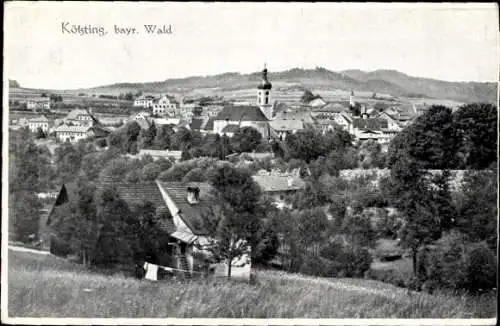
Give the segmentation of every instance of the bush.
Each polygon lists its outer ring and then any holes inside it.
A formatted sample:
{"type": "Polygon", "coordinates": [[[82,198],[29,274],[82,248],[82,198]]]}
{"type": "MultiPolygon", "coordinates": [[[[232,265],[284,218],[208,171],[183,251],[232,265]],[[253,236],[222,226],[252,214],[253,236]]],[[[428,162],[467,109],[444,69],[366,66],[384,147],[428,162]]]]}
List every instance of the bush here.
{"type": "Polygon", "coordinates": [[[71,255],[72,251],[69,245],[69,244],[53,235],[52,234],[50,241],[51,245],[50,246],[50,253],[54,255],[62,257],[67,257],[70,253],[71,255]]]}
{"type": "Polygon", "coordinates": [[[455,290],[464,290],[473,293],[489,290],[496,287],[497,265],[495,254],[488,246],[485,242],[473,243],[467,242],[464,235],[458,232],[447,234],[438,241],[435,249],[425,257],[425,278],[420,279],[426,282],[431,289],[440,288],[455,290]]]}
{"type": "Polygon", "coordinates": [[[362,277],[367,270],[369,269],[373,259],[369,251],[365,248],[360,247],[356,246],[348,246],[344,251],[343,259],[344,271],[346,277],[362,277]]]}
{"type": "Polygon", "coordinates": [[[495,255],[489,248],[486,243],[483,242],[474,244],[469,248],[464,260],[464,265],[465,283],[463,287],[468,291],[473,293],[491,289],[496,287],[497,275],[497,264],[495,255]]]}
{"type": "Polygon", "coordinates": [[[392,284],[399,287],[405,287],[406,285],[405,279],[403,275],[397,271],[392,269],[373,269],[369,268],[365,274],[365,278],[366,278],[392,284]]]}

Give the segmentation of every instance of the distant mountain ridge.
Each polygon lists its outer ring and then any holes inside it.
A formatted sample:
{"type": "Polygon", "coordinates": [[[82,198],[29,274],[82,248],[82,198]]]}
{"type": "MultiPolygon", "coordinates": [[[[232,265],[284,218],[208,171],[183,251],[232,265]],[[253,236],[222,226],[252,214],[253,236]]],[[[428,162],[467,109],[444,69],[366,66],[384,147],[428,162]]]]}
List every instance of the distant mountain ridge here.
{"type": "MultiPolygon", "coordinates": [[[[320,67],[313,69],[294,68],[289,70],[269,73],[270,80],[276,84],[296,84],[309,89],[337,89],[381,93],[387,93],[395,96],[410,97],[424,97],[440,99],[447,99],[465,102],[488,102],[497,103],[497,83],[489,82],[454,82],[411,76],[395,70],[379,70],[368,72],[353,69],[336,72],[320,67]]],[[[95,92],[103,91],[110,92],[114,90],[124,90],[150,92],[179,92],[192,90],[198,88],[212,88],[237,90],[254,87],[260,80],[260,71],[248,74],[242,74],[234,72],[226,72],[221,74],[208,76],[195,76],[183,78],[167,79],[163,81],[139,83],[119,83],[91,88],[84,90],[95,92]]]]}

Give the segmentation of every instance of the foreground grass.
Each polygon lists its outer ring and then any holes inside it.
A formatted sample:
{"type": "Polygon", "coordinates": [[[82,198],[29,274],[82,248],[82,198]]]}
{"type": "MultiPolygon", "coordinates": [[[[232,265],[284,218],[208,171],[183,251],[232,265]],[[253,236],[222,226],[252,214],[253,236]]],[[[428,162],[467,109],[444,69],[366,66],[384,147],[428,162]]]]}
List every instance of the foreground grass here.
{"type": "Polygon", "coordinates": [[[255,284],[238,283],[211,279],[204,280],[151,282],[117,275],[109,276],[88,272],[80,266],[55,257],[10,251],[9,256],[9,270],[8,309],[9,317],[87,317],[102,318],[113,317],[136,318],[144,317],[211,318],[491,318],[496,316],[496,296],[492,294],[478,297],[442,295],[415,293],[380,282],[357,279],[322,279],[269,271],[257,271],[255,284]]]}

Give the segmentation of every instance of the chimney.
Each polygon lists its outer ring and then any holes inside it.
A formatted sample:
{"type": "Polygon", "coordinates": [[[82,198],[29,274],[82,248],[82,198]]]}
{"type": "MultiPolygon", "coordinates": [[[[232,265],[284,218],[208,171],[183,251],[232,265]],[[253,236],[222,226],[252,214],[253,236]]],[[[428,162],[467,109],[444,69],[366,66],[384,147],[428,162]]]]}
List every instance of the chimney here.
{"type": "Polygon", "coordinates": [[[200,191],[198,187],[188,187],[187,190],[187,200],[189,204],[197,204],[199,201],[199,193],[200,191]]]}
{"type": "Polygon", "coordinates": [[[293,177],[289,176],[288,176],[287,180],[288,184],[288,187],[292,187],[294,182],[292,181],[294,181],[293,177]]]}

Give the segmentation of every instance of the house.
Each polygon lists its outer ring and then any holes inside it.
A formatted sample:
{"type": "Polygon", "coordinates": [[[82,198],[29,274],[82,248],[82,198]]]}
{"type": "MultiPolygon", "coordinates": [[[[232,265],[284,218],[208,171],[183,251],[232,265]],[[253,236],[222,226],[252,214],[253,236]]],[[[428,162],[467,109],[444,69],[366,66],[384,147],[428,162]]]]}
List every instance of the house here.
{"type": "Polygon", "coordinates": [[[177,102],[173,96],[166,95],[162,95],[160,98],[156,99],[153,100],[153,114],[163,116],[168,115],[175,116],[178,112],[179,103],[177,102]]]}
{"type": "Polygon", "coordinates": [[[150,113],[145,111],[141,111],[141,112],[136,113],[131,116],[131,119],[136,120],[145,120],[149,118],[150,117],[150,113]]]}
{"type": "Polygon", "coordinates": [[[94,119],[91,114],[92,110],[90,108],[89,111],[88,111],[84,109],[74,109],[68,113],[64,121],[66,124],[70,124],[78,126],[92,126],[94,123],[94,119]]]}
{"type": "Polygon", "coordinates": [[[44,133],[48,132],[49,128],[49,119],[45,116],[38,116],[40,117],[35,117],[30,119],[28,122],[28,126],[30,131],[34,133],[38,131],[40,128],[44,133]]]}
{"type": "Polygon", "coordinates": [[[374,140],[381,144],[384,151],[386,151],[390,142],[397,132],[393,130],[389,130],[388,125],[389,125],[387,120],[380,118],[353,118],[353,131],[352,133],[358,141],[374,140]]]}
{"type": "Polygon", "coordinates": [[[85,139],[94,135],[95,135],[92,126],[70,126],[63,124],[54,129],[54,131],[58,140],[64,142],[68,141],[71,142],[76,142],[80,140],[85,139]]]}
{"type": "Polygon", "coordinates": [[[324,106],[327,103],[320,97],[310,101],[307,105],[310,107],[315,108],[324,106]]]}
{"type": "Polygon", "coordinates": [[[34,110],[40,109],[45,110],[49,110],[50,108],[50,98],[46,97],[42,97],[38,98],[35,98],[27,100],[26,105],[27,109],[34,110]]]}
{"type": "Polygon", "coordinates": [[[266,67],[262,72],[262,81],[257,87],[257,105],[234,105],[225,106],[223,110],[214,118],[214,132],[221,135],[226,134],[234,134],[238,127],[252,127],[259,131],[264,139],[269,140],[270,138],[270,130],[269,121],[273,119],[275,115],[275,107],[276,101],[273,105],[271,102],[271,94],[272,84],[269,82],[266,67]]]}
{"type": "Polygon", "coordinates": [[[154,118],[153,120],[155,124],[156,125],[178,125],[180,122],[180,118],[154,118]]]}
{"type": "Polygon", "coordinates": [[[304,129],[304,125],[303,121],[299,120],[276,119],[269,122],[270,127],[274,137],[280,140],[284,140],[290,134],[294,134],[298,131],[304,129]]]}
{"type": "Polygon", "coordinates": [[[386,120],[388,124],[388,128],[386,129],[393,131],[398,132],[402,130],[403,128],[402,122],[392,115],[387,113],[387,112],[384,111],[379,114],[379,118],[384,119],[386,120]]]}
{"type": "MultiPolygon", "coordinates": [[[[201,245],[207,244],[218,222],[218,216],[214,216],[213,211],[214,204],[210,196],[213,187],[206,183],[195,183],[165,182],[159,181],[144,183],[122,183],[109,180],[105,180],[97,186],[99,190],[108,187],[115,189],[119,197],[130,207],[147,203],[151,204],[156,212],[158,228],[169,241],[167,246],[163,248],[170,258],[166,261],[157,261],[162,258],[156,257],[151,263],[184,271],[185,275],[189,277],[195,269],[196,264],[199,257],[210,257],[211,253],[197,248],[201,245]]],[[[70,197],[76,194],[68,190],[67,186],[63,185],[47,220],[49,227],[56,216],[64,211],[64,207],[70,197]]]]}
{"type": "Polygon", "coordinates": [[[224,108],[224,106],[220,105],[209,105],[204,107],[204,114],[212,118],[216,117],[224,108]]]}
{"type": "Polygon", "coordinates": [[[273,175],[270,174],[266,175],[256,175],[252,176],[253,180],[259,185],[265,195],[271,197],[277,207],[281,209],[285,207],[290,207],[286,197],[294,193],[299,190],[304,189],[306,183],[297,175],[292,174],[284,175],[273,175]]]}
{"type": "Polygon", "coordinates": [[[180,160],[182,155],[182,151],[161,150],[141,149],[137,155],[137,156],[141,157],[144,156],[149,155],[155,160],[160,159],[158,158],[173,159],[174,161],[178,161],[180,160]]]}
{"type": "Polygon", "coordinates": [[[333,118],[338,115],[343,113],[345,114],[350,112],[349,107],[341,103],[329,103],[325,105],[322,105],[324,106],[314,108],[311,112],[311,116],[318,119],[333,118]]]}
{"type": "Polygon", "coordinates": [[[152,96],[149,95],[145,96],[141,96],[135,99],[133,105],[135,107],[150,108],[153,106],[153,102],[155,98],[152,96]]]}

